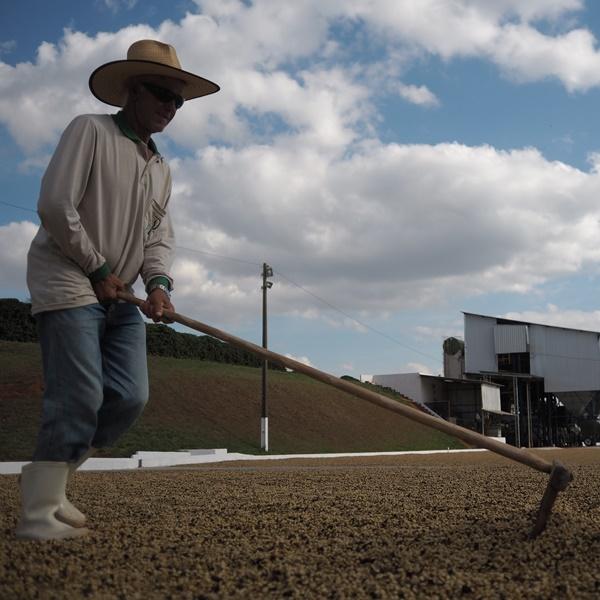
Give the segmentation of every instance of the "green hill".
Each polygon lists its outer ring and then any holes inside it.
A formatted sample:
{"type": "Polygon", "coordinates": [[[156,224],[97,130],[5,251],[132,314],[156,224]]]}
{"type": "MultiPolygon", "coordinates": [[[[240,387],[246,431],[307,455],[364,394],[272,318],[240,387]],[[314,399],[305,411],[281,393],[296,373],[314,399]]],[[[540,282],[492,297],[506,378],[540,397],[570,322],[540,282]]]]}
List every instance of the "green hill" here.
{"type": "MultiPolygon", "coordinates": [[[[262,365],[262,359],[245,350],[236,348],[209,336],[180,332],[167,325],[161,324],[146,323],[146,333],[147,353],[151,355],[181,358],[193,358],[216,362],[258,367],[262,365]]],[[[31,304],[22,302],[16,299],[6,298],[0,298],[0,340],[19,342],[36,342],[38,338],[35,321],[31,314],[31,304]]],[[[273,370],[285,370],[281,366],[269,363],[269,368],[273,370]]]]}
{"type": "MultiPolygon", "coordinates": [[[[126,436],[104,456],[129,456],[139,450],[178,450],[186,448],[226,448],[231,452],[260,453],[261,369],[199,360],[149,356],[151,397],[143,416],[126,436]]],[[[274,371],[269,374],[269,443],[271,453],[348,452],[441,449],[464,447],[459,441],[396,414],[296,373],[274,371]]],[[[31,456],[39,422],[42,392],[41,360],[37,343],[0,341],[0,460],[28,460],[31,456]]]]}

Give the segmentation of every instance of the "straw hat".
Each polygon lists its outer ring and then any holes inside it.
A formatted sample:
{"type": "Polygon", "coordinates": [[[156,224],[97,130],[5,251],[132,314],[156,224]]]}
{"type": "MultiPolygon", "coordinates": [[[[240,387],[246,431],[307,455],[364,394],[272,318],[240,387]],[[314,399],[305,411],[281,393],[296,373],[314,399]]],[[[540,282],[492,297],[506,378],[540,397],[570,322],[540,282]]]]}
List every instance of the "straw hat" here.
{"type": "Polygon", "coordinates": [[[171,77],[181,80],[186,84],[181,94],[186,101],[220,91],[218,85],[204,78],[186,71],[182,69],[175,50],[172,46],[155,40],[141,40],[134,43],[129,47],[126,60],[113,61],[100,66],[91,75],[89,81],[89,87],[96,98],[110,105],[121,107],[125,105],[127,97],[127,82],[131,77],[141,75],[155,75],[171,77]]]}

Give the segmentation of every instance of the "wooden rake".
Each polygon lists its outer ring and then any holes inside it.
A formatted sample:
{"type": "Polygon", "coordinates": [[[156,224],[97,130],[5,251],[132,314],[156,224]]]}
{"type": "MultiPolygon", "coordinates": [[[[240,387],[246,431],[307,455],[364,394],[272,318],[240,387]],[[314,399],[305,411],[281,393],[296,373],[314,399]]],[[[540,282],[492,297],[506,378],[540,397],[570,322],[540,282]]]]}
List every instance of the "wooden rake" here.
{"type": "MultiPolygon", "coordinates": [[[[529,535],[531,539],[537,537],[545,528],[558,493],[566,489],[573,478],[572,472],[558,461],[549,462],[522,448],[520,449],[485,436],[408,406],[372,391],[261,347],[208,325],[172,311],[164,310],[165,318],[221,340],[238,348],[248,351],[265,359],[306,375],[376,405],[400,414],[407,418],[460,439],[471,446],[486,449],[532,468],[550,475],[537,515],[535,523],[529,535]]],[[[127,292],[118,292],[118,298],[141,307],[143,301],[127,292]]]]}

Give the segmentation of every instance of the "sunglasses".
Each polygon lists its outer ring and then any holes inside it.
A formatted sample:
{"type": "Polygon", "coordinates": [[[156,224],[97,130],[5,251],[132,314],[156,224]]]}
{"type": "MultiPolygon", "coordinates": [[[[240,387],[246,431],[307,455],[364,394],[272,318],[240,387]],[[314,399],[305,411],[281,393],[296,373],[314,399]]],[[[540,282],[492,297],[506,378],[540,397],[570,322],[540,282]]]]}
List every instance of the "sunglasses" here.
{"type": "Polygon", "coordinates": [[[144,83],[140,84],[158,100],[163,103],[169,103],[174,101],[176,109],[180,109],[184,102],[183,97],[165,88],[149,83],[144,83]]]}

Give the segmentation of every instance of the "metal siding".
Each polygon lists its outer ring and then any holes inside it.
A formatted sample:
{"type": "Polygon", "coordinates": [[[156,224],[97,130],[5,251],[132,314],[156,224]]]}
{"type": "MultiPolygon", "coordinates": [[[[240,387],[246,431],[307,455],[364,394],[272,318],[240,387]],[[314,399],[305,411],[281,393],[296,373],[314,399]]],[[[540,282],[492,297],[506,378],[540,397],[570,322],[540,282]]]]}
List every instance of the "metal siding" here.
{"type": "Polygon", "coordinates": [[[494,331],[495,354],[523,353],[528,351],[528,333],[526,325],[509,325],[504,324],[495,326],[494,331]]]}
{"type": "Polygon", "coordinates": [[[546,350],[546,333],[547,327],[541,327],[534,325],[530,325],[530,373],[535,376],[544,377],[547,369],[545,360],[546,350]]]}
{"type": "Polygon", "coordinates": [[[546,392],[583,391],[600,389],[600,357],[599,334],[594,332],[577,331],[538,325],[530,325],[531,374],[544,377],[546,392]]]}
{"type": "Polygon", "coordinates": [[[465,373],[493,372],[497,372],[497,359],[494,350],[494,328],[496,325],[496,319],[477,315],[464,314],[465,348],[465,373]]]}

